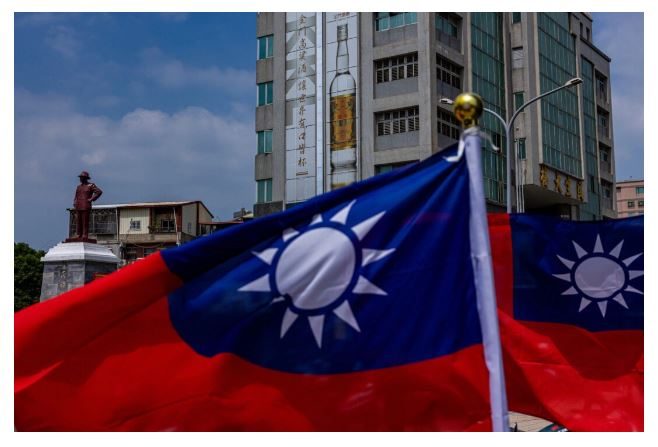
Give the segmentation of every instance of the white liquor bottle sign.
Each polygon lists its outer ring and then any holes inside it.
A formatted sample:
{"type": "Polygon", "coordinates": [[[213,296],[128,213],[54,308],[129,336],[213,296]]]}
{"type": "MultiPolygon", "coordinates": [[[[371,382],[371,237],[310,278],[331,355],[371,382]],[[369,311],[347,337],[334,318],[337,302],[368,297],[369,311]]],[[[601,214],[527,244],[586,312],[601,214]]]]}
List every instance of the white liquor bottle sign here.
{"type": "Polygon", "coordinates": [[[325,78],[327,82],[326,121],[325,143],[328,172],[327,184],[330,191],[357,181],[359,151],[358,124],[358,17],[358,13],[326,13],[325,18],[326,42],[326,63],[325,78]]]}

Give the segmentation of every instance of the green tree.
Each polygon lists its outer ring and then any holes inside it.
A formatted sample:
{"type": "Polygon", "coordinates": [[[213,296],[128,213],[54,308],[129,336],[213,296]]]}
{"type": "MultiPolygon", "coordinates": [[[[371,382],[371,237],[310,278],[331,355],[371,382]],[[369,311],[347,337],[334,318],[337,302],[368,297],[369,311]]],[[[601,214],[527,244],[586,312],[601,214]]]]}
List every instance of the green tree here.
{"type": "Polygon", "coordinates": [[[40,260],[46,253],[40,250],[35,250],[25,243],[14,243],[14,287],[15,295],[14,299],[15,307],[15,312],[38,302],[40,296],[43,270],[43,266],[40,260]]]}

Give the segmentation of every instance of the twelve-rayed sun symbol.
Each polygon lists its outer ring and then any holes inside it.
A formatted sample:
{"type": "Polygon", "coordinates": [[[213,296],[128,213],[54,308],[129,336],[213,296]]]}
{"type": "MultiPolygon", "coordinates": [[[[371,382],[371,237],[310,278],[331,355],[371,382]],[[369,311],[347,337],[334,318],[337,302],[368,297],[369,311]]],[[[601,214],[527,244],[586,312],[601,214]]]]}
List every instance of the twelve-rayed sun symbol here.
{"type": "Polygon", "coordinates": [[[598,234],[593,250],[590,254],[574,241],[572,241],[578,258],[575,262],[557,255],[557,258],[571,271],[568,273],[552,275],[558,278],[571,283],[571,287],[564,291],[561,295],[577,295],[581,297],[579,312],[583,311],[592,302],[596,302],[603,318],[605,317],[608,301],[613,300],[628,310],[628,306],[622,292],[642,294],[644,293],[631,286],[628,281],[643,275],[643,270],[629,270],[630,265],[644,253],[636,254],[620,261],[620,254],[624,242],[623,240],[608,253],[605,253],[598,234]]]}
{"type": "Polygon", "coordinates": [[[292,228],[287,229],[282,233],[283,248],[268,248],[260,252],[253,252],[260,260],[272,267],[268,273],[238,289],[242,292],[271,292],[275,294],[274,303],[285,303],[287,307],[283,316],[279,337],[283,338],[294,322],[301,316],[307,319],[318,347],[322,347],[322,336],[326,314],[332,312],[359,333],[360,329],[347,298],[351,294],[388,295],[359,273],[361,267],[383,259],[396,249],[377,250],[362,247],[361,241],[383,216],[386,212],[381,212],[349,228],[345,223],[355,200],[337,212],[329,221],[324,221],[320,214],[314,216],[309,226],[300,232],[292,228]]]}

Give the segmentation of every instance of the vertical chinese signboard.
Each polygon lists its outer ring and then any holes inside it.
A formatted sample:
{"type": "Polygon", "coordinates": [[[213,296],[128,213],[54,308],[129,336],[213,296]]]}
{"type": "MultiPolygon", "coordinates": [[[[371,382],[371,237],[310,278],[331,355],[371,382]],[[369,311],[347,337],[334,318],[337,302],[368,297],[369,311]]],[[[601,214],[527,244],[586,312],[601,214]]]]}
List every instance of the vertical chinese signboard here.
{"type": "Polygon", "coordinates": [[[285,136],[286,156],[286,203],[303,201],[316,195],[316,19],[322,14],[297,12],[299,13],[286,13],[286,103],[285,114],[286,132],[285,136]]]}
{"type": "Polygon", "coordinates": [[[326,46],[325,73],[325,143],[326,189],[330,190],[342,187],[358,180],[359,139],[358,94],[358,13],[342,13],[325,13],[326,46]]]}

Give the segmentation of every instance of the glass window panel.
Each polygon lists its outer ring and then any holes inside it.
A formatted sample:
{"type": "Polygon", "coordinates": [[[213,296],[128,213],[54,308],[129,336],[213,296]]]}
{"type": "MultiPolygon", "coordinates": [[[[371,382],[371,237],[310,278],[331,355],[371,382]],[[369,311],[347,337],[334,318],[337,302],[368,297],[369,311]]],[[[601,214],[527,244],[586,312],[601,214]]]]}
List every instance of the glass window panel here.
{"type": "Polygon", "coordinates": [[[271,36],[267,36],[267,57],[273,57],[273,35],[269,35],[271,36]]]}
{"type": "Polygon", "coordinates": [[[404,15],[401,13],[391,13],[390,22],[390,27],[393,28],[400,27],[404,25],[404,15]]]}
{"type": "Polygon", "coordinates": [[[261,37],[262,38],[258,38],[258,59],[263,59],[267,57],[266,48],[266,42],[265,38],[261,37]]]}

